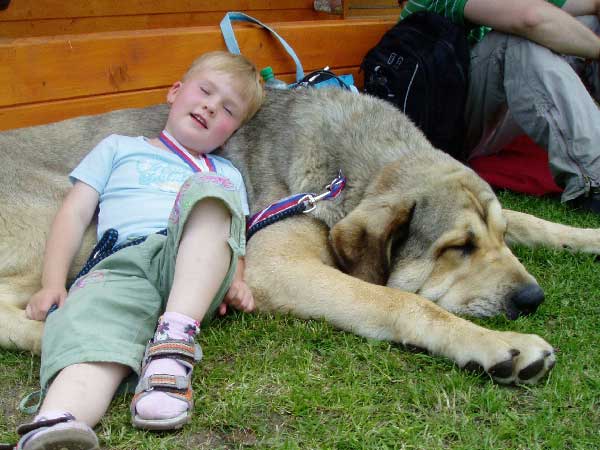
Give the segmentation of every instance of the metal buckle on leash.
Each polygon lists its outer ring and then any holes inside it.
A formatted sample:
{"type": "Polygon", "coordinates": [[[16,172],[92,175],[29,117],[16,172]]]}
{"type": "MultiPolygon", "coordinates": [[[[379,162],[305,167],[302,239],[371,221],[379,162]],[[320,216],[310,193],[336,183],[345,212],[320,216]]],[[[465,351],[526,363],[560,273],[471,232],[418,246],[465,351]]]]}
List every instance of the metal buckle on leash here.
{"type": "Polygon", "coordinates": [[[321,199],[323,194],[322,194],[318,196],[313,196],[312,194],[308,194],[298,200],[298,204],[304,203],[308,204],[308,208],[303,211],[301,211],[305,214],[313,211],[316,207],[316,203],[321,199]]]}
{"type": "Polygon", "coordinates": [[[326,191],[318,195],[312,194],[307,194],[298,200],[297,204],[306,203],[308,204],[308,209],[304,210],[303,213],[308,213],[313,211],[316,207],[317,202],[318,202],[329,197],[335,198],[339,194],[339,190],[343,189],[345,182],[345,176],[344,178],[341,170],[340,170],[337,177],[332,180],[332,182],[325,186],[326,191]],[[341,182],[341,187],[337,192],[333,192],[334,190],[341,182]]]}
{"type": "Polygon", "coordinates": [[[326,186],[327,191],[322,193],[318,195],[311,194],[307,194],[303,197],[299,199],[298,204],[303,203],[308,203],[308,209],[304,210],[303,213],[307,213],[311,212],[316,208],[316,204],[320,201],[329,196],[331,192],[333,182],[326,186]]]}

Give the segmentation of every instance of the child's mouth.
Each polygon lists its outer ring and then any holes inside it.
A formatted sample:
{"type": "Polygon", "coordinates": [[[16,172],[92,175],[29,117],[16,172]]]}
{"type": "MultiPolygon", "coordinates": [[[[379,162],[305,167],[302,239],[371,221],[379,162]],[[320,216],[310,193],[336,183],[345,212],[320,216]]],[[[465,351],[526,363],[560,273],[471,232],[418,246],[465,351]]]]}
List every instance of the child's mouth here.
{"type": "Polygon", "coordinates": [[[207,129],[207,125],[205,120],[202,116],[195,114],[191,113],[190,115],[194,121],[195,120],[198,123],[204,128],[207,129]]]}

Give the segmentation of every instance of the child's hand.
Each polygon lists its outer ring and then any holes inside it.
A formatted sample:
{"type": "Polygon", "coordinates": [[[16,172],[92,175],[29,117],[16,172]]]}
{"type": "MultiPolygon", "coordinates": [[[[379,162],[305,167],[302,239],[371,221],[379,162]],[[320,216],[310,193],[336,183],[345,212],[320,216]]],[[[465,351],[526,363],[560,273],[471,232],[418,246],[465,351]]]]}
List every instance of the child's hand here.
{"type": "Polygon", "coordinates": [[[49,309],[55,304],[59,307],[63,306],[67,295],[66,289],[64,288],[43,288],[32,296],[26,308],[26,317],[33,320],[45,321],[49,309]]]}
{"type": "Polygon", "coordinates": [[[234,279],[229,289],[224,298],[224,302],[219,306],[219,314],[224,315],[227,310],[227,304],[238,310],[245,312],[252,312],[255,307],[254,299],[250,289],[246,283],[241,279],[234,279]]]}

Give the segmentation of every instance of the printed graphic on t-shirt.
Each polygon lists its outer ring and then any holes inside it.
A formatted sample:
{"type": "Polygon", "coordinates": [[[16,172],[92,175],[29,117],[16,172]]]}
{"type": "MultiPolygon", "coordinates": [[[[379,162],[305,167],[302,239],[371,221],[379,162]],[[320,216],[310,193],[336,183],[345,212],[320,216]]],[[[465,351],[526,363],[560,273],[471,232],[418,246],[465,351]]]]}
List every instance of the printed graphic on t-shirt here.
{"type": "Polygon", "coordinates": [[[136,169],[138,172],[139,184],[159,189],[163,191],[172,192],[178,192],[183,182],[191,175],[189,169],[177,166],[164,164],[163,162],[144,159],[137,162],[136,169]]]}
{"type": "Polygon", "coordinates": [[[217,175],[206,173],[197,173],[193,176],[198,182],[203,183],[209,183],[217,185],[227,190],[232,191],[236,190],[236,189],[232,182],[228,178],[217,175]]]}

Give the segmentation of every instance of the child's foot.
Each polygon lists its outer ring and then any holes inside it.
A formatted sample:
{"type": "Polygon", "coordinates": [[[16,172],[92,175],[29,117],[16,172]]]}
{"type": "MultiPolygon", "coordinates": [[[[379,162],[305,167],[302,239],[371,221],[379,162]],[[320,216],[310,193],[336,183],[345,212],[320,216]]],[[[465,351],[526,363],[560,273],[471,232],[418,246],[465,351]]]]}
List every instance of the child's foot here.
{"type": "Polygon", "coordinates": [[[70,413],[65,413],[55,418],[47,419],[44,417],[38,417],[34,422],[19,426],[17,430],[21,437],[14,450],[64,450],[95,450],[99,449],[99,445],[98,440],[94,432],[87,424],[78,421],[70,413]]]}
{"type": "MultiPolygon", "coordinates": [[[[169,396],[168,393],[157,391],[145,396],[137,401],[136,408],[137,413],[141,418],[148,419],[166,419],[178,416],[186,412],[189,407],[187,401],[182,400],[177,397],[169,396]]],[[[143,372],[143,378],[147,379],[151,376],[154,381],[157,377],[164,377],[168,374],[174,377],[185,378],[190,370],[176,360],[165,357],[151,361],[143,372]]]]}
{"type": "Polygon", "coordinates": [[[193,364],[201,359],[201,349],[194,341],[194,337],[198,330],[199,324],[186,316],[175,313],[166,313],[160,320],[154,339],[147,346],[140,379],[136,388],[136,393],[131,403],[132,421],[134,426],[145,429],[162,430],[179,428],[190,420],[193,405],[191,383],[191,376],[193,364]]]}

